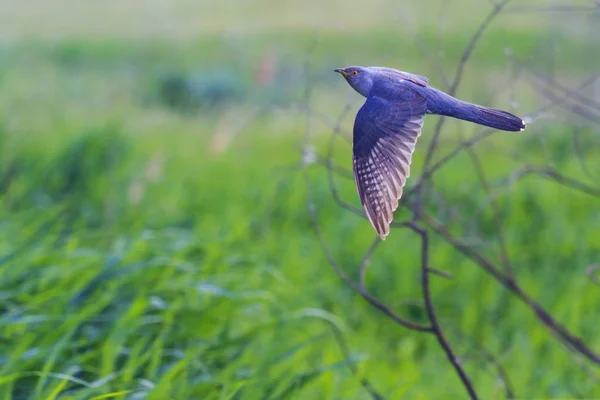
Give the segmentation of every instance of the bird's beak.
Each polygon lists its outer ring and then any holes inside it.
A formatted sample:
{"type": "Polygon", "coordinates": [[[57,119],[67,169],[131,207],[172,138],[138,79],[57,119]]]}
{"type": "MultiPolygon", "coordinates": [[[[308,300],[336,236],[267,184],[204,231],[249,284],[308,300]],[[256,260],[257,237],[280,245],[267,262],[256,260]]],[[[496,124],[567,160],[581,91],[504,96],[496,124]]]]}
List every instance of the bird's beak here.
{"type": "Polygon", "coordinates": [[[334,71],[343,75],[343,76],[347,76],[348,74],[345,70],[341,68],[338,68],[334,70],[334,71]]]}

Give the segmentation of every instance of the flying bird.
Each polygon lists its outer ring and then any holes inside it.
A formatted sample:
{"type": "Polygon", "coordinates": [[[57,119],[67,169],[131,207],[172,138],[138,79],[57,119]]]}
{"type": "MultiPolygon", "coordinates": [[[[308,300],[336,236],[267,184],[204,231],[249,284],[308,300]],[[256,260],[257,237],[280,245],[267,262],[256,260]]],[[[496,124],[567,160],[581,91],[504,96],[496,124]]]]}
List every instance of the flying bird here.
{"type": "Polygon", "coordinates": [[[353,132],[353,166],[355,182],[359,197],[371,224],[379,236],[384,240],[389,233],[389,227],[403,192],[403,188],[410,173],[410,164],[417,140],[421,133],[425,114],[434,114],[447,116],[506,131],[523,131],[526,125],[522,119],[510,113],[503,111],[462,101],[428,85],[428,79],[423,76],[383,67],[370,67],[352,66],[334,70],[342,75],[351,87],[367,99],[356,115],[353,132]]]}

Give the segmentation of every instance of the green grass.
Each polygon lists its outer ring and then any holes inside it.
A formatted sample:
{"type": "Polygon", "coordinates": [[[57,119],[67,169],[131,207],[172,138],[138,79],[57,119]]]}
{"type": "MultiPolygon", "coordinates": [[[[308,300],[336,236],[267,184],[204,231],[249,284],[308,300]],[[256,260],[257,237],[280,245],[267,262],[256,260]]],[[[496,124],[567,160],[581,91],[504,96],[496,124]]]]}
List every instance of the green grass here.
{"type": "MultiPolygon", "coordinates": [[[[223,4],[179,2],[155,29],[128,30],[127,17],[136,25],[155,9],[133,5],[125,10],[110,2],[83,10],[76,2],[63,2],[72,11],[57,19],[44,19],[15,3],[10,8],[16,21],[30,21],[23,37],[2,44],[0,56],[0,399],[370,399],[361,379],[366,379],[386,399],[464,398],[465,392],[434,338],[400,328],[346,287],[326,261],[306,208],[307,188],[300,166],[307,117],[299,106],[304,100],[307,56],[313,81],[310,107],[333,121],[349,101],[358,100],[330,69],[347,64],[385,64],[429,75],[436,86],[444,88],[434,64],[382,1],[366,12],[381,23],[366,22],[347,2],[278,4],[284,16],[266,13],[267,0],[232,12],[223,4]],[[161,99],[161,81],[170,75],[193,79],[202,94],[224,75],[240,91],[215,106],[182,111],[168,107],[161,99]],[[281,57],[272,86],[259,86],[254,77],[256,65],[269,51],[281,57]],[[115,17],[110,24],[86,23],[81,13],[92,14],[105,10],[115,17]],[[210,9],[213,16],[200,25],[192,16],[210,9]],[[166,29],[178,19],[183,18],[178,30],[166,29]]],[[[530,163],[544,163],[547,157],[565,174],[591,183],[574,155],[572,115],[567,122],[539,119],[520,135],[499,133],[476,147],[502,211],[509,253],[523,288],[592,348],[600,351],[597,329],[599,289],[585,276],[585,269],[600,258],[598,199],[532,176],[504,187],[499,183],[522,164],[506,158],[499,149],[512,149],[530,163]]],[[[432,234],[431,265],[452,273],[454,280],[432,277],[433,298],[442,324],[482,398],[505,398],[495,370],[475,349],[473,339],[497,356],[509,375],[518,396],[524,398],[600,397],[597,368],[570,355],[527,308],[476,266],[432,234]]],[[[564,82],[577,83],[596,68],[599,44],[575,29],[571,13],[559,21],[548,16],[507,14],[494,22],[473,55],[459,93],[465,99],[528,113],[544,102],[521,77],[517,88],[509,88],[521,62],[538,71],[551,71],[564,82]],[[516,62],[505,55],[509,46],[516,62]]],[[[467,154],[461,154],[436,175],[436,186],[451,209],[437,207],[433,198],[427,209],[453,231],[496,261],[499,245],[487,199],[467,154]]],[[[369,289],[405,317],[426,322],[420,301],[418,240],[407,231],[395,230],[375,255],[368,278],[369,289]]],[[[330,197],[325,170],[313,164],[309,171],[311,192],[329,248],[348,274],[356,279],[360,260],[374,236],[367,222],[338,207],[330,197]]],[[[432,15],[416,2],[406,6],[402,18],[413,16],[417,30],[431,51],[442,41],[444,66],[452,74],[469,37],[490,6],[464,0],[473,16],[450,6],[438,40],[439,14],[432,15]]],[[[584,125],[578,131],[590,171],[599,171],[597,127],[584,125]]],[[[441,145],[445,152],[461,137],[477,131],[465,123],[449,123],[441,145]]],[[[323,155],[331,128],[316,119],[310,122],[311,144],[323,155]]],[[[411,175],[417,176],[436,120],[428,116],[411,175]]],[[[338,179],[342,197],[357,205],[352,181],[338,179]]],[[[335,160],[348,168],[350,147],[338,141],[335,160]]],[[[345,132],[351,131],[352,116],[342,122],[345,132]]]]}

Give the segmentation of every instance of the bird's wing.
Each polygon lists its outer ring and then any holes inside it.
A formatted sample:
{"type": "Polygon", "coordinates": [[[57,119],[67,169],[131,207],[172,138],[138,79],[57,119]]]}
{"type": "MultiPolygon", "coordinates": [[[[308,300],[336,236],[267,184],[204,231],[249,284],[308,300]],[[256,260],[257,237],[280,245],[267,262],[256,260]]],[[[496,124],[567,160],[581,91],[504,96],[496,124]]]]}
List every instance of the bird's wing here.
{"type": "Polygon", "coordinates": [[[410,173],[410,166],[417,139],[420,135],[427,106],[426,99],[417,93],[413,92],[401,101],[391,101],[375,96],[369,97],[356,116],[353,134],[353,166],[356,186],[361,202],[372,225],[382,240],[388,235],[393,213],[398,208],[398,201],[401,197],[406,180],[410,173]]]}
{"type": "Polygon", "coordinates": [[[398,78],[404,80],[409,81],[418,85],[424,87],[428,86],[429,81],[427,77],[420,75],[415,74],[406,72],[384,67],[370,67],[376,69],[380,75],[387,76],[393,78],[398,78]]]}
{"type": "Polygon", "coordinates": [[[402,78],[410,81],[424,87],[428,86],[429,81],[427,77],[415,74],[405,72],[401,71],[402,78]]]}

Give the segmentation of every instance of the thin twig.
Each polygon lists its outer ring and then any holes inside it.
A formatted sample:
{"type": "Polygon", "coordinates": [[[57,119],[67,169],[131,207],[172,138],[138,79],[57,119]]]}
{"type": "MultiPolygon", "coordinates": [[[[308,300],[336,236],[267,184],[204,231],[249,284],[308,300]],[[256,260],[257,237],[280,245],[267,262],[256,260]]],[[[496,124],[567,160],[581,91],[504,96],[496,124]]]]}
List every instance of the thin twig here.
{"type": "MultiPolygon", "coordinates": [[[[335,338],[339,346],[341,351],[346,359],[350,359],[350,350],[342,334],[338,328],[334,325],[332,325],[332,331],[335,338]]],[[[377,390],[369,380],[365,377],[360,377],[359,380],[360,383],[363,388],[370,395],[373,400],[386,400],[377,390]]],[[[354,375],[357,376],[359,375],[359,371],[354,363],[349,363],[349,368],[354,375]]]]}
{"type": "Polygon", "coordinates": [[[560,95],[554,93],[555,90],[562,92],[563,96],[563,99],[568,99],[570,102],[563,101],[563,107],[580,116],[594,123],[600,123],[600,106],[590,99],[587,98],[574,91],[565,88],[559,84],[554,80],[550,78],[546,78],[545,80],[538,80],[538,84],[529,83],[546,98],[556,101],[561,99],[560,95]],[[546,86],[543,86],[539,83],[542,83],[546,86]]]}
{"type": "Polygon", "coordinates": [[[522,178],[528,175],[537,175],[561,184],[561,185],[595,197],[600,197],[600,187],[591,186],[580,181],[563,175],[550,166],[526,166],[512,173],[508,180],[509,182],[513,182],[522,178]]]}
{"type": "MultiPolygon", "coordinates": [[[[453,96],[458,88],[462,79],[465,68],[469,59],[479,40],[487,28],[497,15],[501,12],[503,8],[510,0],[503,0],[501,3],[495,4],[490,14],[486,17],[470,40],[461,57],[455,77],[448,91],[449,95],[453,96]]],[[[439,138],[445,119],[444,117],[440,117],[437,122],[432,140],[429,145],[425,157],[423,170],[426,170],[430,164],[433,154],[438,143],[439,138]]]]}
{"type": "Polygon", "coordinates": [[[441,327],[438,322],[431,294],[428,267],[427,269],[429,252],[428,235],[426,230],[411,222],[407,225],[421,237],[421,283],[426,311],[432,326],[432,330],[440,345],[443,349],[449,361],[459,376],[471,399],[479,399],[469,377],[466,373],[460,362],[446,338],[441,327]]]}
{"type": "MultiPolygon", "coordinates": [[[[325,253],[328,263],[332,266],[335,271],[347,285],[360,294],[370,304],[381,311],[389,317],[395,322],[409,329],[420,331],[431,331],[431,326],[422,325],[405,319],[399,316],[380,300],[370,294],[364,287],[362,288],[350,279],[337,262],[331,253],[326,243],[317,218],[315,207],[312,201],[312,195],[310,191],[310,180],[305,169],[305,181],[307,189],[307,203],[308,211],[322,249],[325,253]]],[[[362,262],[368,264],[368,258],[362,262]]]]}
{"type": "Polygon", "coordinates": [[[456,335],[460,336],[464,340],[468,340],[476,349],[476,350],[484,359],[495,367],[499,377],[503,384],[505,390],[506,398],[509,399],[513,399],[516,397],[514,387],[506,370],[497,358],[482,345],[472,338],[461,331],[455,326],[453,330],[456,335]]]}
{"type": "Polygon", "coordinates": [[[472,148],[468,148],[467,151],[474,166],[481,185],[485,193],[492,212],[498,240],[500,248],[500,259],[506,274],[514,279],[516,277],[510,261],[504,233],[504,229],[497,200],[493,197],[490,196],[491,192],[489,184],[486,178],[479,158],[472,148]]]}
{"type": "Polygon", "coordinates": [[[421,219],[448,243],[468,257],[505,287],[513,293],[533,311],[541,322],[555,334],[564,344],[580,353],[593,362],[600,365],[600,356],[588,347],[580,338],[573,335],[527,294],[523,290],[516,281],[506,276],[490,261],[454,236],[441,224],[427,214],[422,214],[421,219]]]}

